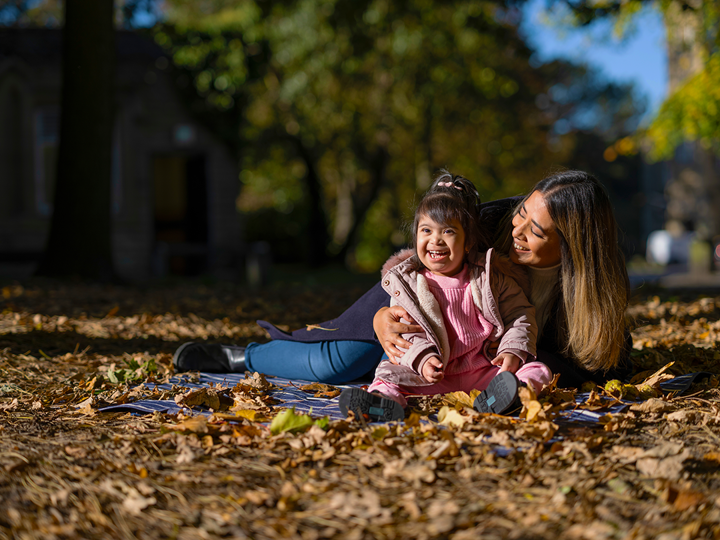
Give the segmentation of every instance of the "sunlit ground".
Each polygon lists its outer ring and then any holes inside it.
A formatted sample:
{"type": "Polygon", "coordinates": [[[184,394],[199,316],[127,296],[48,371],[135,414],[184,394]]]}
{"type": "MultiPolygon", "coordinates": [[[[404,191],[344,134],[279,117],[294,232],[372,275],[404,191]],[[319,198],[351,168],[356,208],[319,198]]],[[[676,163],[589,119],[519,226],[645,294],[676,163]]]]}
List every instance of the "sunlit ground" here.
{"type": "MultiPolygon", "coordinates": [[[[304,432],[272,434],[265,423],[251,422],[247,409],[270,421],[283,407],[268,400],[265,390],[250,387],[218,388],[236,404],[216,417],[98,413],[103,404],[146,398],[181,399],[187,392],[181,387],[159,394],[152,383],[172,376],[171,355],[179,342],[204,339],[242,344],[266,338],[253,321],[261,317],[290,329],[334,317],[368,287],[341,282],[310,284],[295,276],[299,285],[280,284],[252,293],[245,286],[214,283],[165,283],[143,288],[38,282],[4,284],[0,324],[0,537],[7,538],[456,538],[584,538],[714,538],[720,531],[719,485],[720,393],[716,375],[681,396],[656,393],[657,397],[637,402],[623,414],[605,415],[598,424],[562,424],[558,415],[572,404],[572,392],[553,390],[537,398],[526,396],[525,420],[479,415],[459,405],[449,405],[455,426],[417,420],[449,403],[439,399],[413,402],[415,415],[398,424],[366,427],[356,422],[332,422],[325,430],[316,426],[304,432]]],[[[637,383],[673,361],[666,374],[706,370],[716,373],[720,354],[720,299],[698,293],[661,293],[656,297],[636,297],[628,312],[633,321],[637,383]]],[[[595,389],[587,408],[602,407],[603,389],[595,389]]]]}

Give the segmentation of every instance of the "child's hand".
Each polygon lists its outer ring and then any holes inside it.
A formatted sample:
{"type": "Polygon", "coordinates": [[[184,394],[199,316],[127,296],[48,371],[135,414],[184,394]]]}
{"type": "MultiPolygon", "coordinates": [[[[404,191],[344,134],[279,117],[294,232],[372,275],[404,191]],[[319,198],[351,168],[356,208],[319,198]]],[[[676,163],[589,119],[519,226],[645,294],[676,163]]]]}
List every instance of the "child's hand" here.
{"type": "Polygon", "coordinates": [[[501,366],[499,372],[508,371],[515,374],[521,365],[521,361],[518,357],[511,353],[502,353],[492,360],[490,364],[497,366],[501,366]]]}
{"type": "Polygon", "coordinates": [[[422,375],[428,382],[433,383],[438,383],[444,378],[443,365],[439,358],[434,356],[429,358],[422,368],[422,375]]]}

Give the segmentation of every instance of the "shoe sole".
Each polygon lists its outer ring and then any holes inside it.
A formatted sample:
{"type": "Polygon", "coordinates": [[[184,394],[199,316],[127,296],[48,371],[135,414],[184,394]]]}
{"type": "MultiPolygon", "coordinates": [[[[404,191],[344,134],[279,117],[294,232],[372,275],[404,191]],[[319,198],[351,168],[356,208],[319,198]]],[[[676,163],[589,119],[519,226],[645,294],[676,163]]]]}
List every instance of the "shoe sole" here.
{"type": "Polygon", "coordinates": [[[356,415],[360,414],[364,417],[372,421],[395,421],[404,419],[405,415],[403,407],[398,403],[391,399],[376,394],[372,394],[359,388],[351,388],[343,391],[339,398],[339,406],[342,413],[347,417],[350,410],[356,415]]]}
{"type": "Polygon", "coordinates": [[[502,415],[508,415],[520,409],[521,405],[518,394],[519,382],[516,376],[512,373],[506,371],[500,373],[491,380],[487,388],[478,395],[474,402],[473,406],[476,411],[483,413],[492,413],[502,415]]]}

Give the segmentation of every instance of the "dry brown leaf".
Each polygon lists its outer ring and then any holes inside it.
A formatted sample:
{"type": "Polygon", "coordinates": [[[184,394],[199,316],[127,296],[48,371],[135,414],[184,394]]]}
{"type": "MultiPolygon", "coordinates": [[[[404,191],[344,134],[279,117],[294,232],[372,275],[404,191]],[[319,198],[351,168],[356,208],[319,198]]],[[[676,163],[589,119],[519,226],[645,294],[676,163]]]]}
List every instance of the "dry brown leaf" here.
{"type": "Polygon", "coordinates": [[[144,509],[157,503],[157,500],[153,497],[144,497],[139,493],[133,489],[123,501],[122,506],[124,510],[133,515],[139,515],[144,509]]]}
{"type": "Polygon", "coordinates": [[[314,397],[318,398],[322,398],[331,399],[338,396],[341,392],[341,390],[334,386],[317,382],[315,382],[310,384],[298,387],[300,390],[307,393],[312,393],[314,397]]]}
{"type": "Polygon", "coordinates": [[[208,422],[206,417],[202,415],[198,415],[196,416],[192,416],[184,417],[178,424],[166,424],[165,427],[175,431],[183,431],[195,433],[208,433],[208,422]]]}
{"type": "Polygon", "coordinates": [[[630,407],[630,411],[644,413],[662,413],[675,410],[675,406],[672,404],[662,399],[656,398],[651,398],[643,402],[634,404],[630,407]]]}
{"type": "Polygon", "coordinates": [[[674,376],[668,376],[665,372],[671,367],[675,364],[675,361],[671,361],[658,370],[639,384],[639,386],[644,384],[648,385],[652,387],[669,378],[671,378],[674,376]]]}
{"type": "Polygon", "coordinates": [[[219,391],[213,388],[203,387],[204,388],[194,389],[184,394],[176,395],[174,399],[178,405],[190,408],[201,406],[207,407],[215,411],[220,411],[229,409],[234,402],[227,394],[229,389],[219,391]]]}
{"type": "Polygon", "coordinates": [[[703,493],[693,489],[689,485],[679,486],[669,483],[663,494],[663,499],[669,504],[671,504],[676,511],[683,511],[697,506],[705,502],[706,498],[703,493]]]}
{"type": "Polygon", "coordinates": [[[262,374],[257,372],[251,373],[246,371],[245,376],[245,380],[242,384],[247,385],[261,391],[267,391],[273,388],[273,385],[267,381],[266,377],[262,374]]]}
{"type": "Polygon", "coordinates": [[[680,410],[667,414],[665,417],[666,420],[670,422],[685,423],[695,423],[703,420],[705,416],[702,412],[698,411],[690,410],[680,410]]]}

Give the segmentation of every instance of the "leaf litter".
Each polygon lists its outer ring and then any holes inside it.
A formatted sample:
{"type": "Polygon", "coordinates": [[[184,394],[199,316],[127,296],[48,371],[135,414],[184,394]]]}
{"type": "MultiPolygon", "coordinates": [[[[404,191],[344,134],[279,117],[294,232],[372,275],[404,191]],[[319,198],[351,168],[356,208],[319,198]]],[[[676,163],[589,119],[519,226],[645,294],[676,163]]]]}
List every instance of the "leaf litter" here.
{"type": "MultiPolygon", "coordinates": [[[[635,300],[627,312],[635,319],[633,359],[637,369],[631,384],[590,385],[577,391],[590,392],[582,407],[601,415],[598,423],[562,423],[563,413],[577,409],[576,391],[549,385],[538,395],[523,388],[520,418],[480,414],[471,409],[475,394],[415,397],[404,423],[368,424],[359,419],[336,421],[297,412],[270,398],[272,379],[253,373],[235,387],[157,389],[173,376],[172,353],[181,340],[245,343],[266,338],[253,320],[264,317],[291,329],[333,317],[363,291],[342,290],[333,295],[312,290],[253,293],[229,286],[180,285],[158,291],[47,283],[3,288],[0,336],[0,538],[452,538],[688,539],[720,537],[720,394],[718,377],[720,298],[635,300]],[[139,415],[98,412],[102,406],[144,399],[172,399],[190,409],[190,413],[139,415]],[[661,391],[659,383],[672,376],[702,370],[713,374],[682,395],[661,391]],[[630,400],[625,412],[611,413],[608,406],[630,400]],[[199,407],[213,409],[210,416],[195,413],[199,407]],[[437,412],[437,423],[427,418],[437,412]]],[[[316,396],[332,398],[338,389],[317,383],[302,389],[316,396]]]]}

